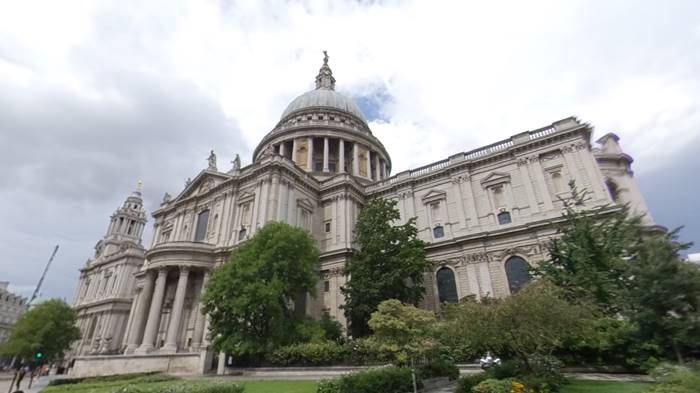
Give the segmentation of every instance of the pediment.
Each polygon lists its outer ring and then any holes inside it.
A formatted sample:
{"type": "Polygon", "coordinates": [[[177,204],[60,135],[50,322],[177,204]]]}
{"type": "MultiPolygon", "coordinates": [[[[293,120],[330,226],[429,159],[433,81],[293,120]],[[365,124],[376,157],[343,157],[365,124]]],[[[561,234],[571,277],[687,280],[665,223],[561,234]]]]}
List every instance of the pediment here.
{"type": "Polygon", "coordinates": [[[205,193],[227,180],[230,177],[219,173],[207,170],[202,170],[195,178],[189,182],[186,182],[184,190],[172,201],[177,201],[205,193]]]}
{"type": "Polygon", "coordinates": [[[504,183],[508,183],[512,180],[510,174],[503,172],[492,172],[487,176],[483,179],[481,181],[482,186],[488,187],[504,183]]]}
{"type": "Polygon", "coordinates": [[[255,194],[247,191],[244,191],[243,193],[238,196],[238,202],[236,203],[240,204],[238,205],[253,201],[255,197],[255,194]]]}
{"type": "Polygon", "coordinates": [[[297,202],[298,205],[305,208],[310,211],[313,211],[314,207],[314,205],[310,200],[306,198],[301,198],[303,199],[298,199],[297,202]]]}
{"type": "Polygon", "coordinates": [[[427,203],[434,202],[434,201],[446,199],[447,194],[444,190],[431,189],[430,191],[422,196],[421,199],[424,204],[427,203]]]}

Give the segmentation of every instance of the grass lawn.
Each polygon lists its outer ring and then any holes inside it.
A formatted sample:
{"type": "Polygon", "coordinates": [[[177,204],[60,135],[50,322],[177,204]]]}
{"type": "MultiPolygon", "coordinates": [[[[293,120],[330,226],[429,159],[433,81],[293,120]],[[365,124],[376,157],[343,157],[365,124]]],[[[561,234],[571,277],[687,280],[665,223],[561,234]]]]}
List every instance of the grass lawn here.
{"type": "Polygon", "coordinates": [[[640,393],[646,391],[651,385],[647,383],[635,382],[602,381],[601,381],[574,380],[562,389],[560,393],[640,393]]]}
{"type": "MultiPolygon", "coordinates": [[[[170,381],[154,382],[148,382],[136,380],[97,381],[93,382],[88,381],[81,383],[50,386],[42,390],[42,393],[110,393],[121,387],[129,385],[149,389],[186,384],[187,385],[198,385],[217,384],[222,382],[219,380],[186,380],[174,379],[170,381]]],[[[244,387],[246,393],[276,393],[280,392],[291,393],[315,393],[316,387],[316,381],[296,380],[262,381],[249,380],[251,381],[235,381],[229,382],[244,387]]]]}

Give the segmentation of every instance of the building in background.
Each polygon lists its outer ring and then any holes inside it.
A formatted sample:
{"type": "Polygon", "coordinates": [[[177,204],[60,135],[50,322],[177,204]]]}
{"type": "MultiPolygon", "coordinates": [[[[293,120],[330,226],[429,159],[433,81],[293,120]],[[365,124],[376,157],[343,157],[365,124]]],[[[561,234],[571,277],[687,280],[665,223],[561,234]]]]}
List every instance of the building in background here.
{"type": "Polygon", "coordinates": [[[145,253],[139,239],[145,220],[140,203],[127,203],[112,219],[107,236],[98,246],[96,258],[83,269],[76,296],[84,337],[77,347],[72,374],[79,376],[145,371],[208,372],[222,366],[223,359],[208,348],[206,317],[199,301],[211,270],[226,261],[232,251],[269,221],[281,221],[305,229],[315,238],[320,251],[320,279],[315,297],[309,296],[303,306],[308,314],[317,317],[326,312],[344,324],[342,287],[346,282],[344,268],[353,252],[353,230],[359,211],[368,199],[378,197],[396,200],[402,222],[416,216],[419,237],[428,243],[427,256],[440,264],[425,274],[426,295],[421,306],[436,311],[442,302],[454,302],[468,295],[504,297],[516,291],[529,279],[526,267],[546,257],[546,243],[557,233],[553,224],[561,220],[570,179],[590,193],[584,208],[619,209],[625,202],[650,225],[655,225],[630,170],[633,159],[622,151],[617,135],[610,133],[592,143],[592,126],[570,117],[471,151],[457,152],[443,160],[392,175],[392,160],[382,142],[374,136],[362,112],[351,99],[335,91],[336,82],[326,58],[316,78],[316,88],[297,97],[288,105],[277,124],[255,148],[250,166],[242,167],[237,156],[232,167],[220,170],[213,150],[208,165],[175,196],[165,195],[159,209],[153,212],[154,232],[150,248],[145,253]]]}
{"type": "MultiPolygon", "coordinates": [[[[5,281],[0,281],[0,345],[2,345],[9,337],[12,327],[23,312],[27,310],[28,306],[27,299],[21,296],[12,293],[8,291],[9,282],[5,281]]],[[[0,358],[0,365],[8,364],[12,359],[4,359],[0,358]]]]}

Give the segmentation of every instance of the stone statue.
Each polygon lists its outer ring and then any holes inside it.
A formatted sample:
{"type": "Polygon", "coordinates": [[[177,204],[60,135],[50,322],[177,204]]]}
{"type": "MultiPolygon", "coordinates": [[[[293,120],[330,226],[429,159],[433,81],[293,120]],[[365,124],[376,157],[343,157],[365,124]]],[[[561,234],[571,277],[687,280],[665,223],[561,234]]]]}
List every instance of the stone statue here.
{"type": "Polygon", "coordinates": [[[167,203],[171,201],[171,195],[167,192],[166,191],[163,197],[162,202],[163,203],[167,203]]]}
{"type": "Polygon", "coordinates": [[[324,58],[324,64],[327,65],[328,63],[329,57],[326,50],[323,50],[324,58]]]}
{"type": "Polygon", "coordinates": [[[216,155],[212,149],[208,158],[208,169],[216,171],[217,169],[216,159],[216,155]]]}
{"type": "Polygon", "coordinates": [[[191,178],[188,177],[185,181],[185,187],[188,187],[191,183],[192,182],[191,178]]]}
{"type": "Polygon", "coordinates": [[[236,154],[234,159],[232,162],[233,166],[232,171],[236,171],[240,170],[241,166],[241,163],[239,154],[236,154]]]}

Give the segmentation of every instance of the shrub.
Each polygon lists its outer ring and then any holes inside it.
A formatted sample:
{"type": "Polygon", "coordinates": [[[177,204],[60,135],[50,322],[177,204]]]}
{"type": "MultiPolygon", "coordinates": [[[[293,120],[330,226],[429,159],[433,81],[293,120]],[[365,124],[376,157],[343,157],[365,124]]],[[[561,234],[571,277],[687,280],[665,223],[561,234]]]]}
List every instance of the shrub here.
{"type": "Polygon", "coordinates": [[[188,392],[201,393],[244,393],[244,388],[238,385],[230,383],[220,383],[218,384],[208,385],[192,390],[188,392]]]}
{"type": "Polygon", "coordinates": [[[339,393],[341,390],[342,381],[339,379],[331,379],[327,380],[322,380],[317,383],[316,393],[339,393]]]}
{"type": "Polygon", "coordinates": [[[438,360],[427,364],[419,366],[416,371],[418,376],[422,379],[426,379],[440,377],[447,377],[451,380],[456,380],[459,376],[459,370],[453,362],[444,360],[438,360]]]}
{"type": "Polygon", "coordinates": [[[324,312],[322,316],[318,322],[319,326],[323,329],[326,339],[331,341],[335,341],[340,343],[344,341],[343,328],[341,324],[331,316],[327,313],[324,312]]]}
{"type": "Polygon", "coordinates": [[[285,366],[292,365],[327,365],[340,362],[345,359],[347,352],[345,347],[335,342],[328,341],[322,342],[315,342],[296,344],[282,347],[272,352],[268,359],[273,364],[285,366]]]}
{"type": "Polygon", "coordinates": [[[501,364],[492,365],[486,372],[486,374],[495,379],[504,379],[511,378],[515,377],[521,373],[521,366],[519,361],[512,359],[503,361],[501,364]]]}
{"type": "Polygon", "coordinates": [[[357,339],[350,340],[345,344],[348,352],[349,360],[352,364],[361,365],[378,363],[383,360],[382,357],[371,340],[365,338],[357,339]]]}
{"type": "Polygon", "coordinates": [[[693,367],[684,367],[665,363],[660,365],[651,372],[652,375],[658,383],[647,392],[652,393],[686,393],[697,392],[700,385],[700,364],[693,367]]]}
{"type": "Polygon", "coordinates": [[[515,381],[511,379],[505,379],[501,380],[490,378],[492,379],[487,379],[481,382],[477,385],[472,388],[472,392],[477,393],[510,393],[515,381]]]}
{"type": "Polygon", "coordinates": [[[476,386],[480,383],[490,378],[489,374],[485,373],[476,374],[460,377],[457,382],[455,393],[473,393],[472,388],[476,386]]]}
{"type": "MultiPolygon", "coordinates": [[[[317,386],[316,393],[404,393],[413,391],[411,370],[407,368],[382,368],[380,369],[373,369],[347,375],[335,380],[322,380],[317,386]]],[[[419,387],[423,385],[418,380],[419,387]]]]}
{"type": "MultiPolygon", "coordinates": [[[[344,376],[341,379],[341,389],[339,393],[405,393],[413,390],[412,377],[412,373],[410,369],[406,368],[384,368],[380,369],[374,369],[344,376]]],[[[419,383],[419,386],[423,385],[419,383]]]]}

